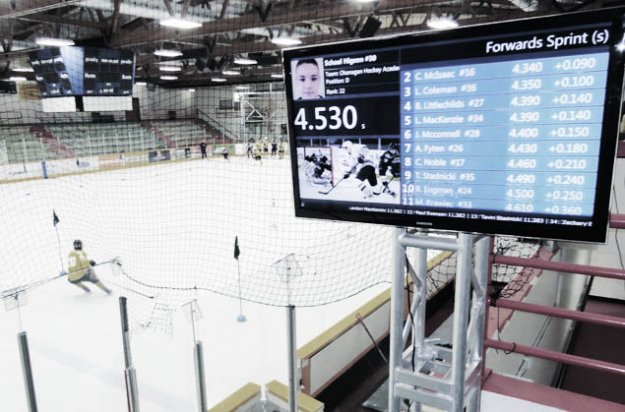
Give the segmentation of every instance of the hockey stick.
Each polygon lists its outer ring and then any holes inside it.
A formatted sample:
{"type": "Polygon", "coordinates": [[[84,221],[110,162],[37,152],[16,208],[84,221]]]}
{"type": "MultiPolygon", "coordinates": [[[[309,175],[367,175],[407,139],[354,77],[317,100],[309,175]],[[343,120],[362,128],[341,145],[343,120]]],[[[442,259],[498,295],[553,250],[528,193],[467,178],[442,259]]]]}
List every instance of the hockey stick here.
{"type": "Polygon", "coordinates": [[[329,189],[326,191],[318,191],[318,193],[325,195],[326,195],[333,191],[342,181],[346,179],[345,175],[343,178],[342,178],[335,184],[329,189]]]}
{"type": "Polygon", "coordinates": [[[113,285],[121,289],[131,292],[149,299],[154,299],[155,297],[156,296],[146,294],[141,292],[137,290],[122,284],[118,282],[112,281],[114,282],[109,282],[113,285]]]}
{"type": "MultiPolygon", "coordinates": [[[[390,183],[394,180],[395,176],[392,176],[388,181],[386,187],[388,188],[390,183]]],[[[372,194],[378,196],[382,194],[384,189],[381,191],[376,193],[375,191],[372,191],[372,194]]],[[[390,187],[389,190],[390,192],[390,187]]]]}
{"type": "Polygon", "coordinates": [[[327,195],[328,194],[334,190],[340,183],[351,176],[351,174],[355,171],[356,167],[357,166],[354,166],[335,184],[328,190],[326,191],[317,191],[321,194],[327,195]]]}
{"type": "MultiPolygon", "coordinates": [[[[44,279],[39,280],[28,284],[20,285],[14,288],[9,289],[0,291],[0,300],[2,300],[10,298],[17,299],[20,294],[24,293],[43,285],[63,277],[67,276],[71,273],[78,272],[76,271],[68,272],[62,271],[57,275],[44,279]]],[[[99,263],[94,266],[105,264],[117,262],[117,258],[115,258],[110,260],[99,263]]]]}

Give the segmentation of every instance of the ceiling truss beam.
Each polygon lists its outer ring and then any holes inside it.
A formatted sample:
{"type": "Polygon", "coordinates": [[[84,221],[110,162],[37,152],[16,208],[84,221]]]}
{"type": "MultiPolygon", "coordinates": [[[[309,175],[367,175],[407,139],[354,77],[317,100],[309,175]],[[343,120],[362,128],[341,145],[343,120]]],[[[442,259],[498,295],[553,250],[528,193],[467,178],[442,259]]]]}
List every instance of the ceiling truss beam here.
{"type": "Polygon", "coordinates": [[[52,15],[38,15],[29,15],[17,18],[18,20],[38,23],[49,24],[49,23],[56,24],[64,24],[74,26],[96,29],[100,30],[108,28],[108,24],[101,22],[82,20],[52,15]]]}
{"type": "MultiPolygon", "coordinates": [[[[302,24],[316,21],[333,20],[340,18],[364,16],[368,16],[375,12],[380,13],[389,13],[396,10],[408,9],[425,13],[431,9],[431,0],[388,0],[378,5],[361,4],[356,6],[351,3],[336,2],[335,7],[325,7],[320,9],[318,4],[312,4],[294,11],[289,11],[287,3],[280,3],[271,8],[270,14],[268,8],[272,3],[268,3],[262,14],[258,10],[258,6],[252,6],[254,11],[246,13],[242,16],[206,22],[199,28],[186,31],[179,31],[162,28],[158,30],[138,30],[131,33],[120,33],[112,38],[111,47],[118,47],[169,40],[180,40],[212,34],[240,30],[256,28],[264,28],[289,24],[302,24]]],[[[526,13],[504,2],[507,8],[492,9],[488,7],[484,9],[489,11],[491,19],[501,14],[507,15],[516,12],[516,16],[529,17],[533,13],[526,13]]],[[[461,7],[457,5],[454,7],[450,6],[451,10],[459,11],[461,7]]]]}
{"type": "Polygon", "coordinates": [[[8,2],[0,2],[0,20],[7,19],[12,19],[32,14],[36,14],[69,6],[79,6],[82,0],[19,0],[14,3],[15,7],[14,7],[8,2]]]}

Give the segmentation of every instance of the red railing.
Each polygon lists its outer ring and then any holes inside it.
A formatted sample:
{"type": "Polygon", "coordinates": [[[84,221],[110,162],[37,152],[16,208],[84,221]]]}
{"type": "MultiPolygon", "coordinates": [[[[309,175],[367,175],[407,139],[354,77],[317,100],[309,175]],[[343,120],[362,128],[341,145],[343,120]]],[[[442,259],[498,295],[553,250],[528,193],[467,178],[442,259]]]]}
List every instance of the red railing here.
{"type": "MultiPolygon", "coordinates": [[[[519,344],[516,343],[490,339],[486,337],[484,347],[502,350],[566,364],[585,367],[613,373],[625,376],[625,365],[617,364],[519,344]]],[[[495,255],[491,257],[491,263],[504,264],[529,268],[547,270],[563,273],[588,275],[623,280],[625,281],[625,270],[621,269],[551,261],[534,258],[526,258],[495,255]]],[[[526,303],[508,299],[497,299],[491,303],[496,307],[555,317],[625,329],[625,318],[578,311],[549,306],[526,303]]],[[[625,227],[625,215],[612,215],[610,219],[610,227],[620,229],[625,227]]]]}

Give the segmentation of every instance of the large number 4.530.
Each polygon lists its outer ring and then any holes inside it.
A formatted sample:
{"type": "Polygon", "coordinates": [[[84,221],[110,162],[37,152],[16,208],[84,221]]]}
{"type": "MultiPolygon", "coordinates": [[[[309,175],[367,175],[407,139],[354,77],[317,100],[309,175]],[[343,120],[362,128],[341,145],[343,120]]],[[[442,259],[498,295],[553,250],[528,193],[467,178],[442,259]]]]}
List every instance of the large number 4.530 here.
{"type": "Polygon", "coordinates": [[[309,123],[307,119],[306,108],[300,108],[294,120],[294,125],[299,127],[303,130],[326,130],[324,129],[337,130],[343,128],[350,130],[355,129],[358,123],[358,116],[356,108],[352,105],[347,105],[343,108],[338,106],[322,107],[314,107],[314,123],[309,123]]]}

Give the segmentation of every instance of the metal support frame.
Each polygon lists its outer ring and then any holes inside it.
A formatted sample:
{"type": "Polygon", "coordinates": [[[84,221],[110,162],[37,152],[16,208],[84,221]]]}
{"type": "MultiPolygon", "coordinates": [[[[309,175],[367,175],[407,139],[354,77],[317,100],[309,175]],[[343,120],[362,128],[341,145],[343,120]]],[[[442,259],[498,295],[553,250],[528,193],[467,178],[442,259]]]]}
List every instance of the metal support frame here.
{"type": "Polygon", "coordinates": [[[391,294],[390,356],[389,369],[389,412],[399,412],[402,399],[411,401],[411,411],[420,411],[423,404],[454,412],[479,411],[484,338],[489,246],[489,237],[461,233],[454,239],[409,234],[398,227],[394,244],[394,275],[391,294]],[[425,337],[425,319],[427,256],[427,249],[457,251],[452,349],[436,345],[425,337]],[[407,320],[405,315],[404,290],[405,256],[407,247],[418,248],[416,270],[412,274],[414,298],[407,320]]]}
{"type": "Polygon", "coordinates": [[[197,303],[197,300],[193,300],[182,306],[188,308],[189,312],[189,318],[192,328],[194,344],[194,365],[196,386],[197,402],[197,407],[199,412],[204,412],[208,409],[206,393],[206,384],[204,366],[203,346],[202,341],[197,338],[196,329],[196,321],[202,318],[202,314],[197,303]]]}
{"type": "Polygon", "coordinates": [[[268,92],[251,92],[241,93],[240,98],[240,107],[241,137],[247,142],[251,136],[256,141],[262,137],[277,137],[278,132],[272,129],[273,120],[282,116],[286,116],[285,109],[280,103],[282,96],[281,92],[276,92],[270,91],[268,92]],[[252,125],[259,125],[261,130],[254,128],[249,134],[248,131],[252,125]],[[252,116],[260,117],[256,120],[252,119],[252,116]]]}
{"type": "Polygon", "coordinates": [[[296,351],[296,328],[295,305],[287,305],[288,337],[288,346],[289,359],[288,364],[289,382],[288,386],[289,394],[289,412],[297,412],[298,408],[297,396],[299,384],[296,351]]]}
{"type": "Polygon", "coordinates": [[[26,391],[29,412],[36,412],[38,411],[35,393],[35,389],[28,344],[27,333],[23,331],[18,334],[18,340],[23,373],[24,382],[26,391]]]}
{"type": "Polygon", "coordinates": [[[129,412],[139,412],[138,390],[137,388],[136,371],[132,363],[132,360],[130,348],[130,339],[129,326],[127,312],[127,297],[119,297],[121,322],[122,326],[122,333],[124,353],[125,368],[124,372],[127,395],[127,404],[129,412]]]}
{"type": "Polygon", "coordinates": [[[203,349],[202,342],[197,340],[196,339],[194,346],[194,361],[195,369],[196,387],[198,406],[198,412],[204,412],[208,410],[207,401],[205,387],[205,376],[203,362],[204,364],[203,349]]]}

